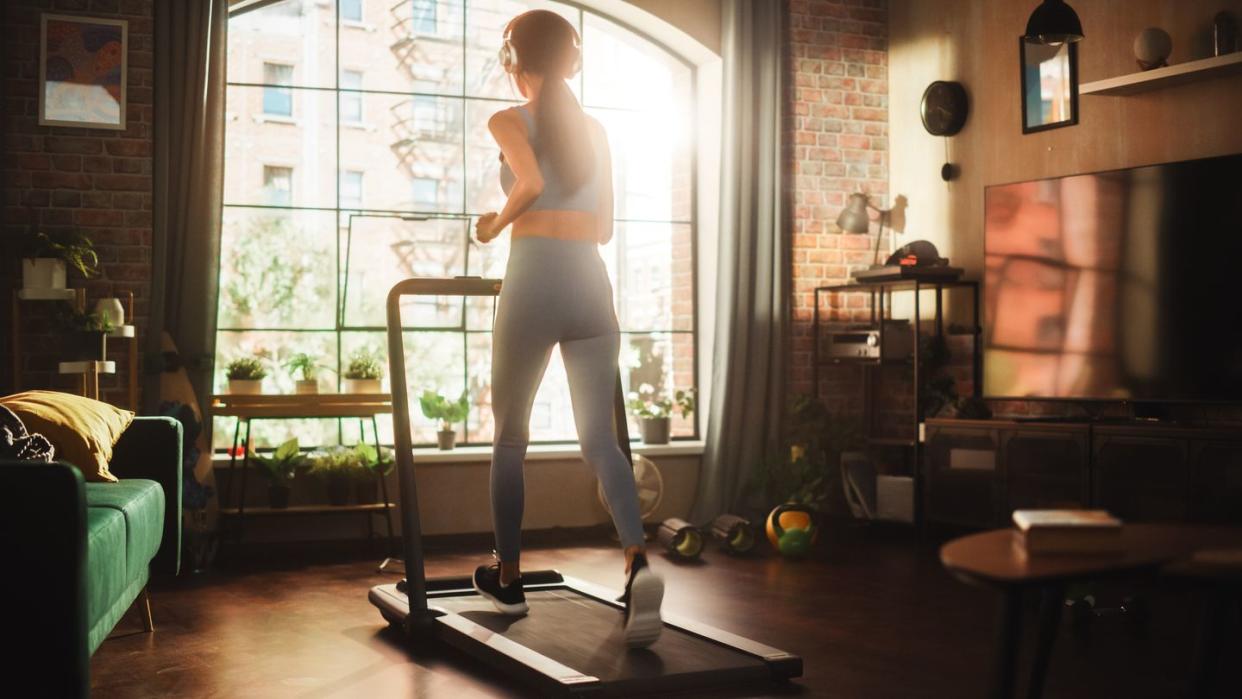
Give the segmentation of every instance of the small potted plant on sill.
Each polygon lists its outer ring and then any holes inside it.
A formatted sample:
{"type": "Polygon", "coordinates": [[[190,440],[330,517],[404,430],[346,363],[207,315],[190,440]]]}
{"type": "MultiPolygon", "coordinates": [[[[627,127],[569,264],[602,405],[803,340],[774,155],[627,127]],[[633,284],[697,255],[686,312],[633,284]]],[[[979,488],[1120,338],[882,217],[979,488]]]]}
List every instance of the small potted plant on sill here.
{"type": "Polygon", "coordinates": [[[361,444],[356,447],[364,457],[367,470],[366,476],[359,478],[356,483],[356,495],[358,504],[376,504],[379,500],[379,479],[387,476],[392,470],[394,462],[392,450],[385,448],[381,449],[378,456],[373,446],[361,444]]]}
{"type": "Polygon", "coordinates": [[[355,447],[336,446],[319,453],[311,459],[310,473],[324,481],[329,503],[334,506],[343,506],[348,504],[354,482],[370,475],[366,465],[367,452],[373,453],[374,449],[367,445],[360,445],[355,447]]]}
{"type": "Polygon", "coordinates": [[[382,363],[377,353],[368,348],[360,348],[350,355],[349,363],[343,376],[345,380],[344,387],[346,393],[374,394],[381,393],[381,379],[383,375],[382,363]]]}
{"type": "Polygon", "coordinates": [[[633,415],[639,419],[642,442],[649,445],[666,444],[670,441],[671,425],[670,415],[675,411],[680,412],[683,418],[688,418],[695,409],[695,395],[693,390],[676,390],[672,399],[657,396],[653,387],[648,384],[642,384],[637,393],[631,392],[627,405],[633,415]]]}
{"type": "Polygon", "coordinates": [[[35,232],[26,239],[26,251],[22,263],[23,290],[62,290],[66,288],[66,265],[71,266],[84,277],[92,277],[98,270],[98,258],[90,239],[82,233],[76,232],[60,235],[49,235],[43,232],[35,232]]]}
{"type": "Polygon", "coordinates": [[[258,395],[262,393],[262,381],[267,375],[267,371],[261,359],[257,357],[243,357],[231,361],[227,366],[227,376],[229,384],[229,393],[236,395],[258,395]]]}
{"type": "Polygon", "coordinates": [[[285,365],[295,376],[300,375],[301,378],[295,379],[295,393],[300,395],[315,394],[319,393],[318,373],[321,368],[314,357],[306,353],[297,353],[288,360],[285,365]]]}
{"type": "Polygon", "coordinates": [[[72,310],[62,312],[60,319],[65,335],[65,340],[63,349],[66,361],[106,361],[106,335],[114,329],[109,317],[96,313],[86,313],[72,310]]]}
{"type": "Polygon", "coordinates": [[[420,398],[420,405],[425,418],[440,421],[440,430],[437,434],[438,445],[441,450],[452,450],[455,445],[455,432],[452,428],[454,424],[464,421],[469,411],[469,402],[465,390],[456,401],[451,401],[434,391],[426,390],[420,398]]]}
{"type": "Polygon", "coordinates": [[[269,484],[268,490],[269,504],[273,509],[284,509],[288,507],[292,483],[299,469],[306,461],[301,453],[297,439],[293,438],[283,443],[268,457],[252,451],[250,459],[256,466],[261,474],[268,478],[269,484]]]}

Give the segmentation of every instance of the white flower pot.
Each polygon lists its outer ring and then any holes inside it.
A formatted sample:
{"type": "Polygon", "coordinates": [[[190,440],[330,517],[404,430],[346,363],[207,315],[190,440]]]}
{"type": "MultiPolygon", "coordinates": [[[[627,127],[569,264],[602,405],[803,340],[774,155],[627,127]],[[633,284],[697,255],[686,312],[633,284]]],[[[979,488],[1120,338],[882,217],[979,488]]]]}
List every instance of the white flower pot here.
{"type": "Polygon", "coordinates": [[[262,380],[251,380],[229,379],[229,393],[236,395],[258,395],[262,394],[262,380]]]}
{"type": "Polygon", "coordinates": [[[114,328],[119,328],[124,325],[125,317],[124,308],[119,298],[110,297],[99,299],[95,305],[95,312],[101,317],[107,318],[114,328]]]}
{"type": "Polygon", "coordinates": [[[380,379],[356,379],[346,378],[344,381],[344,392],[352,394],[377,394],[382,392],[380,379]]]}
{"type": "Polygon", "coordinates": [[[63,260],[56,258],[28,258],[22,260],[23,288],[44,290],[51,289],[66,289],[66,266],[63,260]]]}
{"type": "Polygon", "coordinates": [[[318,380],[313,379],[311,380],[297,380],[295,383],[295,392],[300,395],[313,394],[319,394],[319,387],[318,380]]]}

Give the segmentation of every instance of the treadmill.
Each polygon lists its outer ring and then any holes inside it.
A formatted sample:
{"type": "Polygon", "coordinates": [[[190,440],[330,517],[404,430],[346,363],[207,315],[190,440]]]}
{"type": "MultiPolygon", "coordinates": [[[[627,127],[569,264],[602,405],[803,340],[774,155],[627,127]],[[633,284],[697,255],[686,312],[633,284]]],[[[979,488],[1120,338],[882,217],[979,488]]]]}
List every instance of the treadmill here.
{"type": "MultiPolygon", "coordinates": [[[[473,277],[407,279],[394,285],[387,297],[388,342],[406,579],[398,583],[374,586],[369,593],[369,602],[416,647],[447,646],[460,650],[543,695],[628,695],[787,679],[802,675],[802,658],[700,623],[665,614],[663,635],[647,649],[629,649],[623,640],[623,604],[617,600],[617,592],[565,576],[554,570],[526,571],[522,577],[530,613],[520,617],[503,615],[473,590],[471,576],[425,579],[411,434],[400,306],[404,296],[497,296],[502,280],[473,277]]],[[[631,459],[618,375],[616,420],[619,444],[631,459]]]]}

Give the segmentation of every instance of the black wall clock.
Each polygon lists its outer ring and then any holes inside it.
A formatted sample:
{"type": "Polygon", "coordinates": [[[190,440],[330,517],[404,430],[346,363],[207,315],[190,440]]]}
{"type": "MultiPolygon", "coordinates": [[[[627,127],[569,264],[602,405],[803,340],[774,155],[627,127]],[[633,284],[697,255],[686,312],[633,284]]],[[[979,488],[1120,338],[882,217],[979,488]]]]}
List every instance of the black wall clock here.
{"type": "Polygon", "coordinates": [[[922,97],[921,108],[922,123],[930,134],[938,136],[951,136],[959,132],[965,124],[969,109],[969,104],[965,88],[959,82],[947,81],[934,81],[926,89],[922,97]]]}

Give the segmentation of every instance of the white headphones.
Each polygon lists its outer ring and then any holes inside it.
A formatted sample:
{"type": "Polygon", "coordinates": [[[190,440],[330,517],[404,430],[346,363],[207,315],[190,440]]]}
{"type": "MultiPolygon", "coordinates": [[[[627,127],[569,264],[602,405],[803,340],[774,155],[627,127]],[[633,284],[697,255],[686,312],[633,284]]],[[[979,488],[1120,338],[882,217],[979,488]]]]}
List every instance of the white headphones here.
{"type": "MultiPolygon", "coordinates": [[[[506,73],[513,74],[519,63],[517,52],[511,41],[512,32],[509,30],[504,34],[502,46],[498,54],[499,62],[506,73]]],[[[580,41],[575,30],[573,40],[573,44],[575,52],[575,57],[569,73],[566,77],[571,78],[581,70],[582,54],[580,41]]]]}

